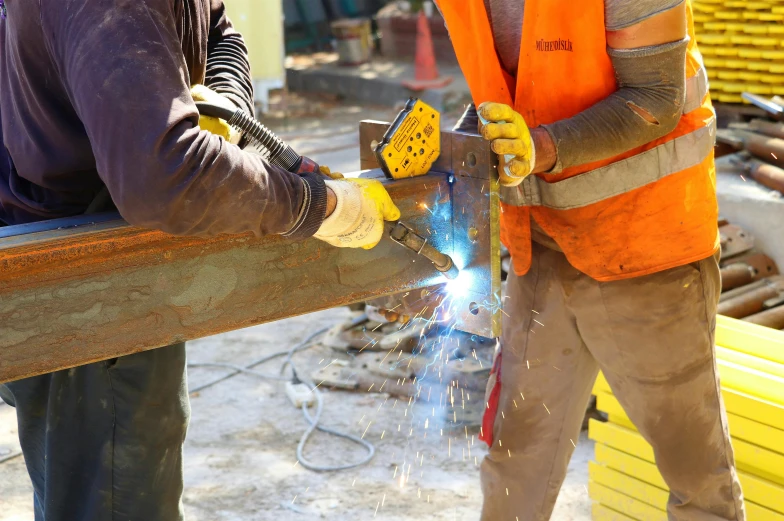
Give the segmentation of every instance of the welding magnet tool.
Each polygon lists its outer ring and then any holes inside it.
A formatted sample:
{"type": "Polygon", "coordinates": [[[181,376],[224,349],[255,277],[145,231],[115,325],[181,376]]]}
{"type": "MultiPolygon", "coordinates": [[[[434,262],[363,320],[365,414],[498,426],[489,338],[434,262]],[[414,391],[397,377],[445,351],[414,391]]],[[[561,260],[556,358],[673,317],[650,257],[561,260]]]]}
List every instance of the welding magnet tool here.
{"type": "Polygon", "coordinates": [[[416,98],[410,98],[405,107],[398,115],[374,150],[375,155],[385,175],[391,179],[400,179],[419,176],[428,173],[432,165],[440,154],[440,114],[434,109],[416,98]]]}
{"type": "Polygon", "coordinates": [[[423,256],[432,262],[438,271],[442,272],[446,278],[452,280],[456,279],[459,273],[459,269],[455,266],[451,257],[437,250],[436,248],[429,244],[427,239],[419,235],[410,227],[402,222],[398,221],[393,227],[389,235],[393,241],[423,256]]]}

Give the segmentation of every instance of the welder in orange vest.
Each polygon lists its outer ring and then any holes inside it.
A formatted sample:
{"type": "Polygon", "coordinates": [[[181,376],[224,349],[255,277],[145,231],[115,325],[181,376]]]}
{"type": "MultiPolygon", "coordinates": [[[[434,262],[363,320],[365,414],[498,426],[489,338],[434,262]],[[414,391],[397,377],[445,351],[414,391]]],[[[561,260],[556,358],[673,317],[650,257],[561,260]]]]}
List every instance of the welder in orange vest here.
{"type": "Polygon", "coordinates": [[[709,100],[706,73],[694,38],[690,0],[437,0],[474,101],[458,128],[481,133],[498,156],[502,195],[502,238],[512,255],[514,269],[507,284],[503,338],[490,381],[482,437],[491,447],[482,465],[483,521],[536,521],[549,519],[577,440],[593,384],[600,368],[631,420],[654,449],[657,465],[670,490],[669,520],[744,520],[745,514],[717,376],[714,345],[715,316],[720,287],[714,160],[715,115],[709,100]]]}

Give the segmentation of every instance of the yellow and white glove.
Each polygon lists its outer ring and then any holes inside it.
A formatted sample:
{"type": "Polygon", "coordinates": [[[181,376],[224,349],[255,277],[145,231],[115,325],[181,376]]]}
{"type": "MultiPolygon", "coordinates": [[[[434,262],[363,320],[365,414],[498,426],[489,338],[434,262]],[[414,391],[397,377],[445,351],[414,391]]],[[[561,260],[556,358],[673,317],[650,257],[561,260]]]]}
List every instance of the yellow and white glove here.
{"type": "Polygon", "coordinates": [[[393,221],[400,219],[400,212],[391,199],[383,185],[377,180],[352,178],[340,180],[326,180],[326,185],[335,193],[337,201],[333,213],[324,221],[314,237],[337,247],[372,249],[379,243],[384,231],[384,220],[393,221]]]}
{"type": "Polygon", "coordinates": [[[534,169],[536,158],[535,147],[528,127],[523,117],[507,105],[493,102],[485,102],[478,107],[477,112],[480,122],[480,132],[484,139],[491,141],[491,148],[499,157],[499,180],[502,186],[511,187],[519,185],[534,169]]]}
{"type": "MultiPolygon", "coordinates": [[[[214,117],[200,115],[199,122],[199,127],[216,135],[222,136],[224,139],[233,144],[239,144],[241,137],[241,133],[235,130],[224,120],[214,117]]],[[[235,111],[237,108],[233,102],[200,83],[191,87],[191,95],[194,101],[199,101],[225,107],[235,111]]]]}

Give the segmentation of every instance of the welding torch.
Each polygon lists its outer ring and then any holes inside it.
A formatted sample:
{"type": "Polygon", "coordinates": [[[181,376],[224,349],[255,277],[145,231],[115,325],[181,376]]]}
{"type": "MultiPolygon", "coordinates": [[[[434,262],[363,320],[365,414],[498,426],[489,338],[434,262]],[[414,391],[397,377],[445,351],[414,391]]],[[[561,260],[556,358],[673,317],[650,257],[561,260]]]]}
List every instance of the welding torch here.
{"type": "MultiPolygon", "coordinates": [[[[201,115],[223,119],[232,127],[242,132],[244,137],[259,149],[269,162],[274,165],[296,174],[313,173],[318,173],[318,166],[310,159],[297,153],[274,133],[261,123],[248,115],[241,109],[234,110],[206,102],[196,102],[196,107],[201,115]]],[[[450,256],[439,251],[426,240],[405,223],[398,221],[392,228],[389,234],[390,238],[395,242],[430,260],[436,269],[448,279],[453,280],[460,273],[450,256]]]]}
{"type": "Polygon", "coordinates": [[[429,241],[418,234],[409,226],[402,222],[398,221],[393,227],[389,235],[392,240],[400,245],[404,246],[431,261],[437,270],[442,273],[448,279],[452,280],[456,279],[459,273],[459,269],[455,266],[451,257],[441,252],[427,242],[429,241]]]}

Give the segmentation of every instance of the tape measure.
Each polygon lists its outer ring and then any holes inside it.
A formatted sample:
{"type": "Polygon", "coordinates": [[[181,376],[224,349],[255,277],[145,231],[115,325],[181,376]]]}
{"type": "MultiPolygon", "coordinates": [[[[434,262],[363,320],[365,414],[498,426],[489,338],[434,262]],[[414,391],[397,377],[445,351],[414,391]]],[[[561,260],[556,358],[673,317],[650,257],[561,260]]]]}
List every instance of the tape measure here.
{"type": "Polygon", "coordinates": [[[426,174],[440,154],[440,114],[434,109],[420,100],[411,98],[384,135],[382,140],[376,147],[374,152],[381,167],[387,177],[393,179],[400,179],[418,176],[426,174]]]}

